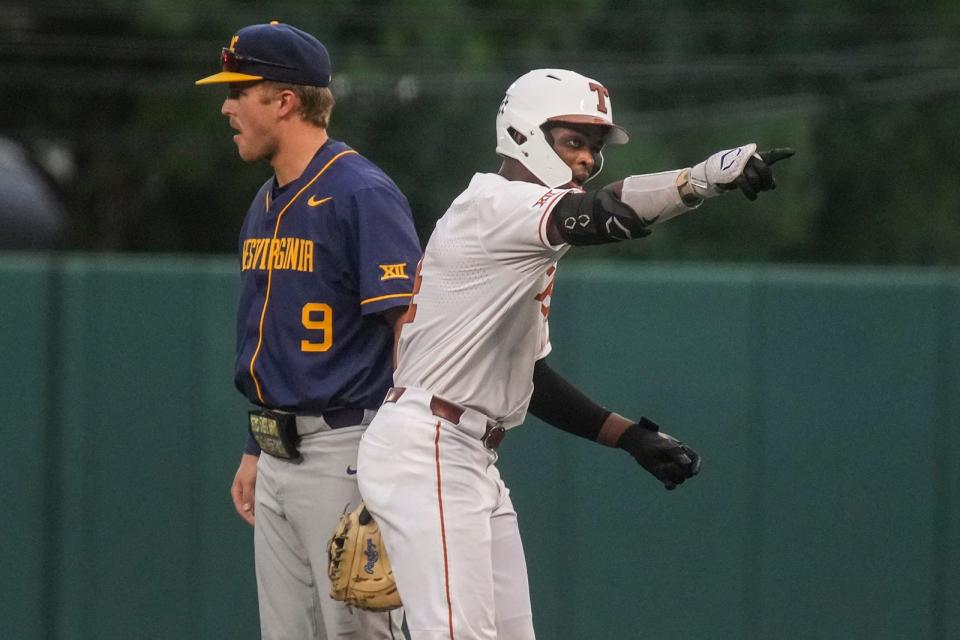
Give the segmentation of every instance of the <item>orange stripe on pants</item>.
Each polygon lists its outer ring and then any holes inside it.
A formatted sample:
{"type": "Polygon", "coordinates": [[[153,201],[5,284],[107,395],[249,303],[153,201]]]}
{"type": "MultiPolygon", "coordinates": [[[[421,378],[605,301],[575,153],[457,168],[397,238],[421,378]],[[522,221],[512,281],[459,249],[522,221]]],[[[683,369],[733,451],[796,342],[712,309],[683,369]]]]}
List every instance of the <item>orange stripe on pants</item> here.
{"type": "Polygon", "coordinates": [[[441,427],[441,422],[437,421],[435,429],[435,451],[437,492],[440,520],[440,527],[442,543],[444,566],[445,589],[446,593],[448,613],[449,634],[450,640],[454,640],[453,624],[452,603],[450,593],[450,584],[447,547],[445,529],[440,462],[440,448],[439,444],[441,427]]]}

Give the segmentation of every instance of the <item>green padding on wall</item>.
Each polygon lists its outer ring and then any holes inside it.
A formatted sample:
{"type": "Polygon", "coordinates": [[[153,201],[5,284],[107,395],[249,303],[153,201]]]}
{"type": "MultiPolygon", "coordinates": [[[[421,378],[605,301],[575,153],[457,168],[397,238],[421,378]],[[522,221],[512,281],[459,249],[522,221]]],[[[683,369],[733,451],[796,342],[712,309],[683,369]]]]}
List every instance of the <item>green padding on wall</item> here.
{"type": "Polygon", "coordinates": [[[940,448],[939,461],[941,472],[940,515],[935,521],[942,524],[934,557],[934,566],[939,569],[940,582],[937,586],[943,593],[935,592],[934,598],[939,598],[935,611],[943,616],[942,622],[934,621],[935,627],[943,638],[960,638],[960,462],[960,372],[960,278],[945,279],[943,297],[940,309],[943,343],[940,360],[942,371],[939,389],[941,416],[936,447],[940,448]]]}
{"type": "Polygon", "coordinates": [[[570,468],[571,486],[568,527],[572,546],[594,538],[595,553],[574,553],[568,561],[578,580],[571,604],[591,602],[592,613],[572,619],[573,637],[742,637],[743,614],[744,530],[751,518],[744,474],[751,461],[750,426],[755,403],[752,391],[751,319],[755,302],[750,271],[652,270],[638,274],[634,268],[620,267],[570,273],[561,270],[554,299],[555,345],[559,366],[609,408],[636,419],[644,415],[659,423],[663,430],[691,444],[704,455],[704,475],[678,490],[669,493],[626,454],[579,442],[570,468]],[[609,594],[598,598],[597,588],[609,594]]]}
{"type": "Polygon", "coordinates": [[[49,260],[28,258],[4,259],[0,261],[0,357],[2,361],[3,416],[2,420],[3,462],[0,466],[0,485],[3,489],[4,503],[3,516],[0,520],[0,575],[5,586],[0,601],[0,638],[39,638],[45,632],[45,551],[48,544],[48,512],[42,508],[50,479],[48,461],[50,443],[46,426],[51,420],[56,409],[49,406],[48,374],[51,363],[51,333],[54,317],[51,307],[51,264],[49,260]]]}
{"type": "MultiPolygon", "coordinates": [[[[210,310],[199,263],[180,260],[121,260],[115,259],[68,261],[63,275],[64,355],[63,404],[70,409],[64,423],[63,473],[59,592],[61,631],[76,637],[196,637],[207,599],[216,596],[201,592],[211,570],[203,553],[206,530],[202,527],[213,506],[202,485],[211,460],[211,435],[208,384],[222,385],[226,361],[215,371],[206,370],[203,310],[210,310]]],[[[249,567],[247,549],[237,545],[229,571],[249,567]]],[[[222,306],[215,311],[225,332],[233,333],[228,309],[222,306]]],[[[224,513],[229,474],[221,479],[217,512],[224,513]]],[[[236,464],[242,439],[238,434],[224,449],[236,464]]],[[[226,428],[237,413],[225,406],[222,415],[226,428]]]]}
{"type": "Polygon", "coordinates": [[[229,487],[237,468],[246,438],[247,403],[232,384],[235,334],[235,309],[240,279],[234,263],[206,263],[198,275],[200,306],[197,353],[199,366],[203,374],[199,392],[197,423],[202,439],[202,465],[200,469],[199,561],[195,573],[200,584],[202,609],[195,638],[255,639],[260,637],[253,558],[253,530],[235,514],[229,495],[229,487]]]}
{"type": "Polygon", "coordinates": [[[769,277],[765,294],[763,324],[766,328],[763,381],[766,453],[762,479],[762,537],[756,549],[761,570],[755,580],[760,590],[759,637],[780,637],[786,628],[796,638],[930,638],[932,519],[935,491],[932,458],[937,421],[936,399],[938,351],[937,282],[928,278],[880,278],[866,274],[794,273],[769,277]]]}

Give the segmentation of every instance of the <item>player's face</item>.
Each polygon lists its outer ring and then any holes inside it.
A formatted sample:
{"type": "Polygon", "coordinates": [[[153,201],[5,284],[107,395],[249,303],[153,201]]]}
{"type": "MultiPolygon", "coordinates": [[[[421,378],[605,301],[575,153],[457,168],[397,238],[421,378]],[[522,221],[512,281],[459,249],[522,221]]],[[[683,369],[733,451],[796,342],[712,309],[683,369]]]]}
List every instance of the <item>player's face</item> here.
{"type": "Polygon", "coordinates": [[[561,125],[550,128],[553,141],[553,149],[564,162],[571,168],[574,184],[581,187],[590,176],[593,170],[596,156],[602,150],[606,128],[602,126],[587,125],[571,127],[561,125]]]}
{"type": "Polygon", "coordinates": [[[242,159],[247,162],[270,161],[276,153],[277,145],[275,132],[276,118],[274,112],[275,102],[270,94],[261,83],[230,83],[229,92],[222,106],[221,113],[229,118],[230,126],[238,132],[232,137],[242,159]]]}

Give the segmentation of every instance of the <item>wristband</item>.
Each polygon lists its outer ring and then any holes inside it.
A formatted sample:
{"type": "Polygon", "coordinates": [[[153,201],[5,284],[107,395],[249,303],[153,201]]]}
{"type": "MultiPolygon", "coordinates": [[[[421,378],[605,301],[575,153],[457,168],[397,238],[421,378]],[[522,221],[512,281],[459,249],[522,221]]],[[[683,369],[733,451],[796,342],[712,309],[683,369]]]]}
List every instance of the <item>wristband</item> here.
{"type": "Polygon", "coordinates": [[[677,176],[676,183],[677,189],[684,204],[689,207],[695,207],[699,205],[703,202],[703,198],[696,193],[690,180],[690,169],[686,168],[677,176]]]}

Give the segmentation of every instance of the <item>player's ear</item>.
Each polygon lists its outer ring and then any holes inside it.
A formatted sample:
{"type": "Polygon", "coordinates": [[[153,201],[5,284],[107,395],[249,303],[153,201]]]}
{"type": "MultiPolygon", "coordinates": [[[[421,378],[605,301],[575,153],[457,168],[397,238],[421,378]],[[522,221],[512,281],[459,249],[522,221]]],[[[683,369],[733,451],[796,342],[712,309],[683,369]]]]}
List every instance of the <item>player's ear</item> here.
{"type": "Polygon", "coordinates": [[[276,98],[279,104],[280,112],[280,116],[285,116],[291,113],[298,113],[300,109],[300,102],[299,98],[295,92],[289,89],[280,89],[276,98]]]}

